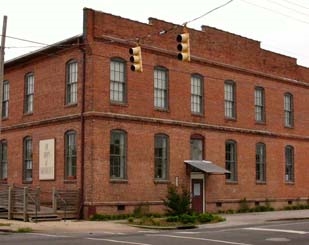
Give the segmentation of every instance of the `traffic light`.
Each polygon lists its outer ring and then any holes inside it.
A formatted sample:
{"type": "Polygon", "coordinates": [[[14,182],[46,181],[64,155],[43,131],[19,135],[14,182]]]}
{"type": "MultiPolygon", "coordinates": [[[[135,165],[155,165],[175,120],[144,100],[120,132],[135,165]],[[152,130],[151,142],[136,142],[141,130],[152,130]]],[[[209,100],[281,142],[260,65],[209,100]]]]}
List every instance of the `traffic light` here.
{"type": "Polygon", "coordinates": [[[132,71],[142,72],[143,70],[142,64],[141,47],[139,46],[135,46],[137,47],[131,48],[129,50],[129,54],[132,56],[130,56],[131,68],[132,71]]]}
{"type": "Polygon", "coordinates": [[[178,60],[186,61],[190,61],[190,46],[189,33],[185,32],[185,33],[177,35],[176,41],[177,39],[177,43],[178,41],[177,49],[179,52],[177,56],[178,60]]]}

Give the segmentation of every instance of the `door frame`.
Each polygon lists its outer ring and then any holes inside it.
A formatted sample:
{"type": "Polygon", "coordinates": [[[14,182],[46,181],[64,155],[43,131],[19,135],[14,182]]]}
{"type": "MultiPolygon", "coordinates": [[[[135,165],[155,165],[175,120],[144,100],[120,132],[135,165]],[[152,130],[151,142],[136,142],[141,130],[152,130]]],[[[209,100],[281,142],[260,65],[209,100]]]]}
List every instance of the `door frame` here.
{"type": "MultiPolygon", "coordinates": [[[[202,194],[203,196],[203,213],[204,213],[206,209],[205,205],[206,193],[205,178],[205,174],[203,173],[199,173],[191,172],[190,177],[190,186],[191,200],[192,202],[192,192],[193,194],[192,186],[192,180],[195,179],[202,180],[203,190],[202,194]]],[[[191,203],[191,207],[192,209],[192,205],[191,203]]]]}

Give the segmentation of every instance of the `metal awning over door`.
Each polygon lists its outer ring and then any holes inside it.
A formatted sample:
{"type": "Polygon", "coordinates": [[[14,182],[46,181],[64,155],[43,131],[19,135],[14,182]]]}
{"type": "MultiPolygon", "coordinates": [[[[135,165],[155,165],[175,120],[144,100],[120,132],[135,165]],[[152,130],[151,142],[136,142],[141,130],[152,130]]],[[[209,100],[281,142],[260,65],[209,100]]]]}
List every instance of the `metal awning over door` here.
{"type": "Polygon", "coordinates": [[[225,169],[215,164],[210,161],[202,160],[185,160],[184,163],[201,171],[210,174],[227,174],[231,172],[225,169]]]}

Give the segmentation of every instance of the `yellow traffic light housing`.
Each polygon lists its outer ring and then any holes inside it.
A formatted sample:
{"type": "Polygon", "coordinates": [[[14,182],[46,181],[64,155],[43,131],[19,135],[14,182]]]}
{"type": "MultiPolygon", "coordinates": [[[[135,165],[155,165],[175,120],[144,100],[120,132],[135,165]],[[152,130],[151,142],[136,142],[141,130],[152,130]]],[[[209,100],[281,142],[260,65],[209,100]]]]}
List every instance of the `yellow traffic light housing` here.
{"type": "Polygon", "coordinates": [[[186,61],[190,61],[190,40],[189,33],[185,32],[185,33],[177,35],[176,41],[177,39],[177,43],[178,41],[177,49],[179,52],[177,56],[178,60],[186,61]]]}
{"type": "Polygon", "coordinates": [[[141,48],[140,46],[136,46],[138,47],[130,48],[129,51],[130,57],[131,67],[130,67],[132,71],[141,72],[143,71],[142,63],[141,48]]]}

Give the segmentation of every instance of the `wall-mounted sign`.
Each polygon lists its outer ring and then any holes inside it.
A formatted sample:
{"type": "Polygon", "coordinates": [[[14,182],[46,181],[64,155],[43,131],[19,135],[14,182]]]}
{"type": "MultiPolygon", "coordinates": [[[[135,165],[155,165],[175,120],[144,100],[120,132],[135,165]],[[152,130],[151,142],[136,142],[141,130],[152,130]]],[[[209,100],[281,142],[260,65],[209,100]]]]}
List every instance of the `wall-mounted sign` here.
{"type": "Polygon", "coordinates": [[[55,139],[49,139],[45,140],[41,140],[39,143],[39,179],[42,180],[54,180],[55,178],[55,139]]]}

